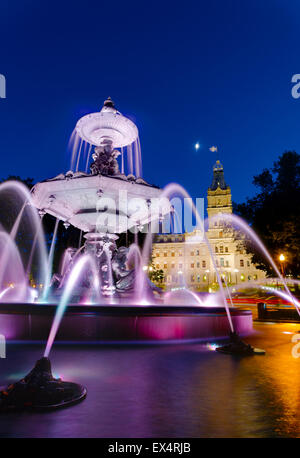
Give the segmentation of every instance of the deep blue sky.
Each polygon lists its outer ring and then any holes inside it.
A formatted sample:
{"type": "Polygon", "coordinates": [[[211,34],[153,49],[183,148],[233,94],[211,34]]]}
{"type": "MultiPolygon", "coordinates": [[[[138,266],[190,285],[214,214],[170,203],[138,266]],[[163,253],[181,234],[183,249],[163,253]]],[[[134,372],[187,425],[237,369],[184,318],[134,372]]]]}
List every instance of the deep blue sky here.
{"type": "Polygon", "coordinates": [[[161,186],[171,181],[178,181],[195,197],[203,196],[210,182],[215,155],[207,149],[212,145],[217,145],[225,168],[225,178],[232,188],[234,201],[241,201],[255,192],[251,177],[270,165],[284,150],[294,149],[300,153],[300,101],[291,97],[291,76],[300,72],[300,5],[298,0],[266,0],[152,1],[41,1],[20,0],[16,2],[2,2],[0,16],[0,72],[7,78],[7,99],[0,99],[0,128],[1,178],[13,174],[40,180],[68,171],[67,142],[78,117],[90,111],[98,111],[109,94],[121,112],[132,116],[139,128],[142,147],[144,178],[161,186]],[[195,153],[194,145],[198,140],[202,147],[195,153]]]}

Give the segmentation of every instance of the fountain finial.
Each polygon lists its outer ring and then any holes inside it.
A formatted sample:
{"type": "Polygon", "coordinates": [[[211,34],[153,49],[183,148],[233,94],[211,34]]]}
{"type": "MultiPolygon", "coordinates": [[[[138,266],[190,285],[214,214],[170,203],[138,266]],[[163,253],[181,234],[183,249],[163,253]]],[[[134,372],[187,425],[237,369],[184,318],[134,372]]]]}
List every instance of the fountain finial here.
{"type": "Polygon", "coordinates": [[[104,106],[106,107],[115,108],[115,105],[110,96],[104,101],[104,106]]]}

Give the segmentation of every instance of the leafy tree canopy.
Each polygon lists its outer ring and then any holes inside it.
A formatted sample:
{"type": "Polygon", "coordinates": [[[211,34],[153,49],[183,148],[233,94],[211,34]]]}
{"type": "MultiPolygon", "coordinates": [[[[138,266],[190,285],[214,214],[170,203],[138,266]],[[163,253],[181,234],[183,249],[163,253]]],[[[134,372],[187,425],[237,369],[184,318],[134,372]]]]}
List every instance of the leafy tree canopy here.
{"type": "MultiPolygon", "coordinates": [[[[274,163],[272,169],[265,169],[258,175],[254,177],[253,184],[257,187],[258,191],[253,198],[247,198],[246,202],[235,205],[235,212],[248,221],[261,239],[267,248],[277,264],[279,264],[278,257],[282,252],[285,256],[286,260],[284,265],[285,273],[291,273],[294,277],[300,275],[300,217],[299,213],[300,191],[300,155],[294,151],[285,151],[274,163]]],[[[265,260],[257,251],[254,244],[247,239],[246,247],[247,251],[252,254],[252,262],[256,263],[258,268],[264,270],[270,275],[275,275],[265,260]]]]}

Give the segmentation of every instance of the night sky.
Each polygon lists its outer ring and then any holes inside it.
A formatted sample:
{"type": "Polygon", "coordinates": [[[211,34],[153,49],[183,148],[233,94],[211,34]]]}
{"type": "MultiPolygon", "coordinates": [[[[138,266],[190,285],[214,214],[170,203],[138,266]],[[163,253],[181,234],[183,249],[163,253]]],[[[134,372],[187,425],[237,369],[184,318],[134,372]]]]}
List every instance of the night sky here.
{"type": "Polygon", "coordinates": [[[144,176],[149,182],[162,186],[172,181],[180,182],[194,197],[203,197],[211,180],[212,166],[217,156],[207,148],[217,144],[227,183],[232,187],[234,201],[240,202],[255,192],[251,179],[265,167],[270,167],[278,155],[289,149],[300,151],[300,100],[291,97],[291,75],[300,72],[300,3],[296,0],[267,0],[151,1],[29,1],[2,2],[0,16],[0,71],[7,79],[7,99],[0,99],[0,127],[1,179],[10,174],[33,177],[37,181],[54,176],[69,169],[68,140],[78,118],[89,112],[98,111],[109,94],[122,113],[131,117],[139,127],[142,149],[144,176]],[[196,153],[194,146],[197,141],[201,146],[196,153]]]}

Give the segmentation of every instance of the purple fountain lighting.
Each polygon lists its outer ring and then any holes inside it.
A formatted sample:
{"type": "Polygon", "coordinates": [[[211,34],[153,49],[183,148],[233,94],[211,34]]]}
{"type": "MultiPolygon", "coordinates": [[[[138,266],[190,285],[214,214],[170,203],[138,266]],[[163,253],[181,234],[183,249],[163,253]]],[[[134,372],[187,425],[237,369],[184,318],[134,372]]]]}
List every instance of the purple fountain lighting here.
{"type": "MultiPolygon", "coordinates": [[[[194,216],[195,216],[197,226],[201,228],[203,235],[203,239],[208,248],[209,252],[217,278],[222,297],[222,299],[226,312],[231,331],[234,332],[234,328],[226,298],[223,288],[221,277],[218,269],[216,263],[214,255],[210,244],[206,236],[204,227],[203,222],[188,192],[180,185],[176,183],[169,183],[164,189],[161,197],[170,199],[174,195],[179,195],[183,198],[186,198],[194,216]]],[[[146,237],[142,253],[142,258],[144,263],[147,264],[149,260],[151,247],[152,247],[152,234],[153,233],[149,232],[146,237]]],[[[142,275],[139,281],[139,296],[141,300],[143,299],[145,290],[145,279],[142,275]]]]}
{"type": "MultiPolygon", "coordinates": [[[[87,115],[78,120],[70,141],[72,172],[63,173],[35,185],[31,195],[22,184],[10,182],[0,186],[0,190],[10,189],[17,193],[22,203],[10,233],[0,238],[0,253],[3,265],[8,265],[4,258],[14,258],[18,274],[23,281],[20,288],[16,288],[18,281],[14,276],[14,288],[8,288],[6,277],[1,283],[0,300],[1,306],[13,302],[34,302],[28,279],[37,255],[39,259],[39,283],[43,288],[37,301],[28,313],[35,314],[35,308],[45,306],[45,320],[51,320],[52,326],[48,338],[45,355],[49,353],[57,335],[63,339],[63,332],[58,332],[64,315],[65,320],[61,328],[68,327],[68,336],[72,334],[72,316],[76,315],[77,323],[81,321],[95,340],[121,336],[124,340],[168,337],[168,339],[187,336],[208,337],[218,329],[219,335],[224,337],[231,330],[248,332],[252,325],[249,315],[234,308],[227,282],[216,263],[215,255],[205,234],[203,222],[188,192],[180,184],[172,183],[162,190],[141,178],[142,172],[141,151],[138,130],[134,123],[117,111],[111,99],[107,99],[100,112],[87,115]],[[152,250],[152,228],[168,214],[172,233],[177,231],[182,219],[182,209],[170,204],[170,200],[175,195],[179,201],[185,199],[203,235],[203,240],[207,246],[220,291],[203,297],[188,289],[184,271],[180,271],[180,285],[177,290],[164,292],[148,279],[150,254],[152,250]],[[129,207],[124,210],[119,199],[116,208],[116,214],[122,214],[126,224],[120,224],[114,231],[110,231],[109,219],[100,224],[101,211],[98,203],[102,198],[118,200],[121,191],[126,191],[128,199],[142,199],[148,210],[145,217],[132,222],[129,207]],[[80,231],[79,242],[65,251],[59,272],[55,273],[52,269],[59,223],[66,228],[71,225],[80,231]],[[24,218],[30,217],[33,242],[24,266],[15,244],[18,229],[24,218]],[[145,227],[149,229],[142,249],[135,243],[128,247],[118,246],[119,234],[135,229],[145,227]],[[42,224],[43,215],[47,213],[56,218],[51,245],[47,256],[42,224]],[[157,216],[152,213],[151,204],[154,199],[164,199],[167,203],[157,216]]],[[[23,335],[33,335],[35,320],[25,320],[23,335]],[[34,323],[27,329],[28,323],[34,323]]],[[[285,283],[269,254],[266,258],[271,262],[279,278],[285,283]]],[[[248,234],[252,231],[245,223],[235,219],[244,229],[248,234]]],[[[11,316],[5,318],[10,327],[11,316]]],[[[44,335],[36,333],[42,341],[44,335]]]]}
{"type": "Polygon", "coordinates": [[[64,314],[69,302],[75,286],[83,272],[89,266],[97,283],[93,283],[95,289],[98,294],[98,299],[100,302],[100,288],[99,277],[94,260],[90,255],[85,255],[79,259],[74,266],[71,273],[66,285],[55,315],[51,329],[46,346],[44,357],[48,357],[64,314]]]}
{"type": "Polygon", "coordinates": [[[38,213],[32,203],[31,195],[28,190],[22,183],[13,181],[8,181],[0,184],[0,194],[8,192],[12,195],[16,196],[16,209],[18,206],[17,200],[23,202],[21,209],[9,234],[3,231],[1,234],[1,266],[0,272],[1,284],[1,301],[24,302],[32,301],[33,296],[30,291],[28,277],[25,272],[21,258],[15,243],[15,239],[22,219],[26,218],[32,233],[35,234],[35,241],[30,258],[33,256],[33,251],[35,250],[38,258],[39,268],[38,282],[44,285],[47,274],[47,257],[45,240],[38,213]],[[3,281],[5,278],[11,285],[10,289],[7,289],[3,281]]]}
{"type": "Polygon", "coordinates": [[[272,266],[278,277],[282,282],[286,291],[295,307],[300,317],[300,309],[289,289],[286,282],[268,251],[260,239],[250,226],[241,218],[239,216],[232,214],[225,214],[221,214],[223,220],[229,221],[229,224],[235,223],[244,233],[248,235],[255,244],[260,250],[269,262],[271,266],[272,266]]]}

